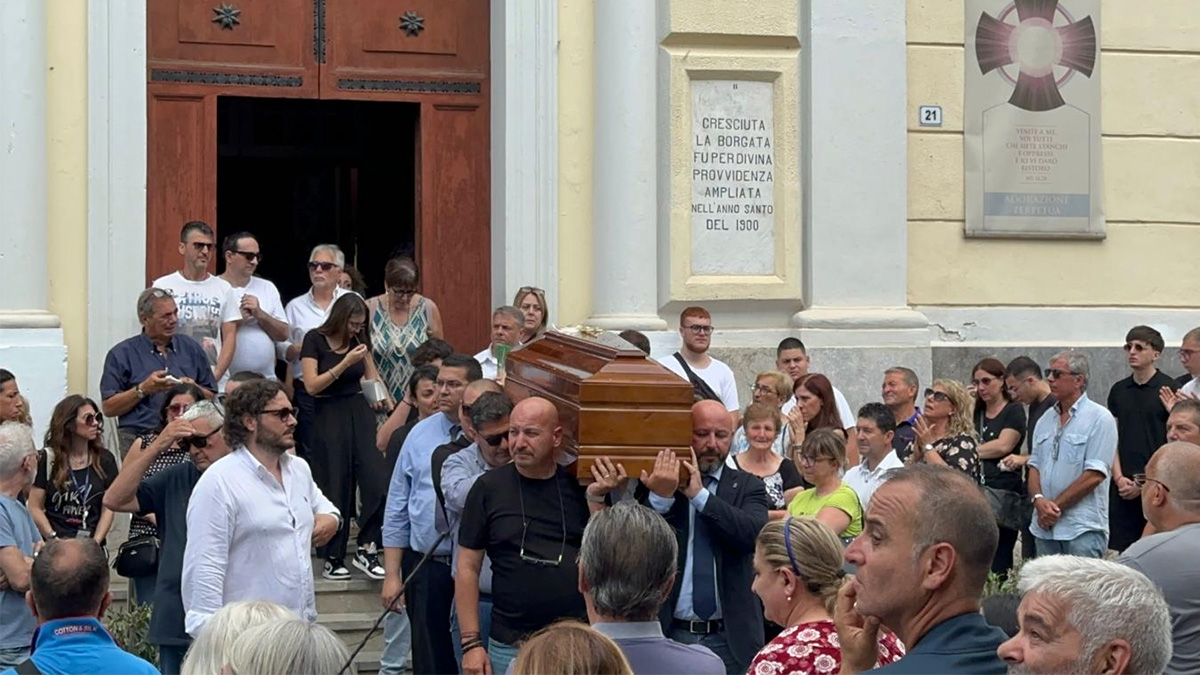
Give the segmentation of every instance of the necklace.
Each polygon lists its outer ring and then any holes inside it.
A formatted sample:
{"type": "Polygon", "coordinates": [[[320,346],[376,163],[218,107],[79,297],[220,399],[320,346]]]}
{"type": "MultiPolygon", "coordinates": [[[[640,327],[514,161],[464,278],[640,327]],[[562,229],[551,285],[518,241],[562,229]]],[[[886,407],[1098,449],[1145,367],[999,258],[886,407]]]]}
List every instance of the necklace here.
{"type": "Polygon", "coordinates": [[[565,553],[565,543],[567,536],[565,520],[565,509],[561,491],[561,486],[556,473],[551,478],[555,484],[560,510],[560,522],[562,529],[562,539],[557,559],[544,559],[526,554],[525,545],[528,528],[530,521],[526,514],[523,499],[523,491],[521,485],[521,475],[517,471],[516,476],[522,521],[522,534],[519,552],[519,558],[523,561],[539,566],[556,567],[561,564],[565,553]]]}

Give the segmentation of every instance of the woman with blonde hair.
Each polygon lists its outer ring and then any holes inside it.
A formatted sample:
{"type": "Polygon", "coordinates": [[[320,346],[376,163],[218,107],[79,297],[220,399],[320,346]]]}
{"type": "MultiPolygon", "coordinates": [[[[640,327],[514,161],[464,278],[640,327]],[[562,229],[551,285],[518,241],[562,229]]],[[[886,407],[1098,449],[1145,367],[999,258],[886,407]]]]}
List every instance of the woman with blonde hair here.
{"type": "Polygon", "coordinates": [[[766,402],[757,402],[750,405],[743,414],[739,431],[748,441],[748,450],[736,456],[730,455],[728,461],[734,468],[754,474],[763,480],[770,503],[769,518],[778,519],[785,517],[788,499],[805,486],[794,462],[775,453],[775,444],[782,432],[783,418],[777,406],[766,402]]]}
{"type": "MultiPolygon", "coordinates": [[[[768,522],[757,536],[753,561],[754,579],[751,589],[761,599],[765,618],[784,627],[783,631],[763,648],[751,662],[748,673],[836,673],[840,668],[841,652],[832,615],[838,592],[843,582],[843,548],[837,536],[826,524],[808,517],[790,517],[785,520],[768,522]]],[[[880,630],[876,668],[897,661],[905,654],[904,647],[890,630],[880,630]]]]}
{"type": "Polygon", "coordinates": [[[537,632],[524,643],[512,665],[511,671],[516,675],[540,675],[551,673],[566,675],[632,675],[632,669],[618,646],[609,638],[585,624],[573,621],[560,621],[537,632]]]}
{"type": "Polygon", "coordinates": [[[181,675],[213,675],[220,672],[229,659],[229,653],[238,637],[249,629],[276,619],[298,618],[295,614],[283,606],[267,601],[236,601],[223,606],[206,622],[188,651],[181,668],[181,675]]]}
{"type": "Polygon", "coordinates": [[[793,516],[810,516],[826,524],[843,539],[853,538],[862,532],[863,522],[863,511],[856,492],[842,480],[841,474],[846,465],[845,441],[836,431],[829,429],[818,429],[807,436],[800,450],[799,468],[805,481],[814,487],[801,491],[792,498],[788,505],[788,513],[793,516]]]}
{"type": "Polygon", "coordinates": [[[914,425],[915,439],[913,445],[901,459],[907,463],[926,463],[946,465],[962,471],[972,477],[977,483],[981,482],[981,466],[977,449],[978,441],[971,415],[973,408],[973,399],[964,386],[952,380],[938,379],[925,392],[924,406],[914,425]]]}
{"type": "Polygon", "coordinates": [[[530,286],[524,286],[519,289],[514,297],[512,305],[520,310],[524,319],[519,338],[520,343],[524,344],[536,338],[546,331],[548,323],[548,308],[544,290],[530,286]]]}
{"type": "MultiPolygon", "coordinates": [[[[792,394],[792,379],[787,375],[778,371],[764,371],[757,374],[751,391],[753,403],[761,403],[769,405],[780,411],[780,418],[776,426],[777,433],[772,448],[775,453],[784,457],[790,456],[787,450],[791,435],[787,423],[787,418],[782,413],[782,407],[792,394]]],[[[738,455],[747,451],[751,447],[743,424],[735,432],[730,448],[730,456],[738,455]]]]}
{"type": "MultiPolygon", "coordinates": [[[[286,675],[312,673],[331,674],[340,673],[349,658],[349,651],[345,643],[326,627],[294,617],[276,619],[251,627],[235,639],[229,653],[225,671],[235,675],[286,675]]],[[[352,666],[347,672],[356,672],[352,666]]]]}

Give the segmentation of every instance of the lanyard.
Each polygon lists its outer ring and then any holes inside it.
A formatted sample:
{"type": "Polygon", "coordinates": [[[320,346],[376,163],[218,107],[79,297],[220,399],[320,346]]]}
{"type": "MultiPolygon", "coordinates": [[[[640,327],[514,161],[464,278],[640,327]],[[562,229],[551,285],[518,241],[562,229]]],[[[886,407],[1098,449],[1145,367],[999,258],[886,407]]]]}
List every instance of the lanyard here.
{"type": "Polygon", "coordinates": [[[86,523],[89,509],[87,502],[90,495],[90,469],[86,467],[84,468],[86,479],[82,487],[79,484],[76,478],[75,470],[70,471],[72,483],[77,497],[81,504],[83,510],[82,515],[83,526],[86,527],[86,523]]]}

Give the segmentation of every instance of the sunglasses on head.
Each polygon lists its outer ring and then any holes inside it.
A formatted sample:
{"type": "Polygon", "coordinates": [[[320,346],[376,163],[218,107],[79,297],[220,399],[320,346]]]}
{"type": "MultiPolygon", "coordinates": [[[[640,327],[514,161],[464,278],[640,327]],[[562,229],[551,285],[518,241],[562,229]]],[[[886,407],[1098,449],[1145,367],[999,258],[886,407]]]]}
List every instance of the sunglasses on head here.
{"type": "Polygon", "coordinates": [[[332,270],[338,266],[334,262],[310,261],[308,264],[308,270],[315,271],[319,270],[323,272],[327,272],[332,270]]]}
{"type": "Polygon", "coordinates": [[[209,433],[204,435],[196,435],[182,439],[179,444],[181,449],[186,451],[191,447],[202,449],[207,447],[212,437],[220,431],[224,425],[218,427],[209,433]]]}
{"type": "Polygon", "coordinates": [[[931,398],[938,402],[946,402],[950,400],[948,395],[944,392],[936,391],[932,389],[925,389],[924,395],[926,399],[931,398]]]}
{"type": "Polygon", "coordinates": [[[263,257],[263,253],[237,250],[232,252],[243,257],[249,262],[262,261],[263,257]]]}

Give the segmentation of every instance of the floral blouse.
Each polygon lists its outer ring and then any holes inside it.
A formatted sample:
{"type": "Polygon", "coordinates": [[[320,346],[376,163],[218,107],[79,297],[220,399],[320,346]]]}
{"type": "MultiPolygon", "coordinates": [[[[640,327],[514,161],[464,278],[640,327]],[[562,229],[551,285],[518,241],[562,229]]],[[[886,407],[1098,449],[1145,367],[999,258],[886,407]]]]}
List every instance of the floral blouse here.
{"type": "MultiPolygon", "coordinates": [[[[836,673],[840,670],[841,649],[835,625],[831,619],[802,623],[785,630],[764,647],[754,658],[748,670],[748,675],[798,675],[836,673]]],[[[878,645],[878,659],[874,667],[885,666],[901,659],[906,650],[893,633],[881,630],[878,645]]]]}
{"type": "MultiPolygon", "coordinates": [[[[966,434],[961,434],[957,436],[943,438],[933,442],[934,448],[945,463],[949,466],[960,470],[967,474],[978,483],[982,483],[982,473],[981,462],[977,451],[978,443],[973,436],[966,434]]],[[[909,459],[918,460],[922,455],[917,455],[909,459]]]]}

